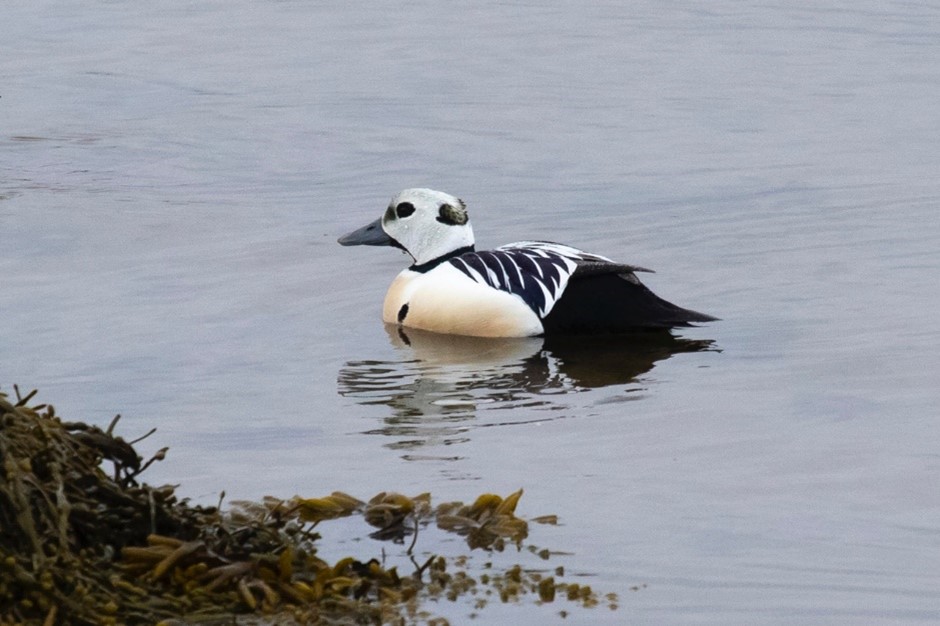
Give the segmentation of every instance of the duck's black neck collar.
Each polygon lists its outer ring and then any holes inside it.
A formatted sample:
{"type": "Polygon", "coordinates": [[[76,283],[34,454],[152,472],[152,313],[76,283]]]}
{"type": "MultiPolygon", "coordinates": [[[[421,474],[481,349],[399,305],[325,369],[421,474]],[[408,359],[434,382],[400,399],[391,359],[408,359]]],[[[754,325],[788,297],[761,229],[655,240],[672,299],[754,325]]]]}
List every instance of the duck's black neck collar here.
{"type": "Polygon", "coordinates": [[[457,249],[422,264],[415,264],[409,267],[409,270],[420,273],[425,273],[446,262],[454,258],[470,252],[474,252],[475,248],[473,244],[457,249]]]}

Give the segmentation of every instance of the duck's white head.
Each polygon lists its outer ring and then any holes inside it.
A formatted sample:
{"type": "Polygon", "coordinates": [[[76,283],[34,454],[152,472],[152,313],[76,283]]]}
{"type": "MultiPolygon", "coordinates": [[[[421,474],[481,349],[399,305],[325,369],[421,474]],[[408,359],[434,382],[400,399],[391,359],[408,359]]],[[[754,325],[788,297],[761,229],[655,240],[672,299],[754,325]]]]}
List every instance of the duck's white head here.
{"type": "Polygon", "coordinates": [[[340,245],[391,245],[403,249],[412,256],[417,266],[429,263],[458,251],[468,251],[473,249],[474,239],[465,203],[457,197],[443,192],[423,188],[405,189],[393,197],[383,217],[338,239],[340,245]]]}

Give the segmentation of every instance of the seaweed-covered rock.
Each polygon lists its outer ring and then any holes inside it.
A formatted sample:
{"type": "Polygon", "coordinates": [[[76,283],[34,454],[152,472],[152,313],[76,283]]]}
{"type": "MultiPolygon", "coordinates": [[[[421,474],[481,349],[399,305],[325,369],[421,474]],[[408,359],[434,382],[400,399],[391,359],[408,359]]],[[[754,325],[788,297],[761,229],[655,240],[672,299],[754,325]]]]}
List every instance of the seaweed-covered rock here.
{"type": "MultiPolygon", "coordinates": [[[[366,502],[339,492],[320,498],[265,499],[262,503],[236,502],[226,511],[177,499],[172,486],[153,487],[138,481],[139,473],[165,456],[165,448],[145,463],[130,443],[113,434],[118,417],[104,430],[84,423],[61,421],[52,405],[27,406],[36,392],[21,396],[17,387],[15,400],[0,392],[0,624],[75,624],[232,623],[233,614],[257,614],[257,623],[302,624],[327,623],[445,623],[420,609],[421,599],[445,597],[451,600],[488,588],[473,604],[480,609],[491,596],[507,602],[530,592],[542,604],[564,596],[586,607],[599,603],[591,589],[555,582],[555,578],[514,566],[505,572],[488,571],[477,579],[464,570],[465,556],[449,561],[435,554],[420,563],[413,559],[418,531],[436,521],[436,528],[465,536],[469,549],[502,550],[508,542],[520,548],[528,533],[528,523],[514,514],[522,490],[504,498],[484,493],[473,504],[447,503],[432,507],[430,493],[413,497],[383,492],[366,502]],[[407,551],[415,570],[406,576],[374,559],[364,562],[350,557],[331,564],[317,556],[317,524],[358,514],[377,529],[370,537],[403,545],[411,534],[407,551]]],[[[553,515],[534,520],[553,523],[553,515]]]]}

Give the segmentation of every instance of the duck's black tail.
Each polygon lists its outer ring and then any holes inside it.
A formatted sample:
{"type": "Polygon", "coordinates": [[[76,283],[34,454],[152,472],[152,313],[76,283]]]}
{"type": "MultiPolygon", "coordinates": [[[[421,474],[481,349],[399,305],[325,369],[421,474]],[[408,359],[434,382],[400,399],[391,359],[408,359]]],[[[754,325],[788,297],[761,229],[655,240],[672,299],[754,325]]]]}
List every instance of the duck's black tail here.
{"type": "Polygon", "coordinates": [[[619,333],[645,329],[662,329],[676,327],[686,327],[696,323],[716,321],[716,317],[677,306],[659,297],[639,281],[633,273],[605,273],[580,276],[576,274],[570,280],[562,296],[542,322],[546,334],[571,333],[619,333]]]}

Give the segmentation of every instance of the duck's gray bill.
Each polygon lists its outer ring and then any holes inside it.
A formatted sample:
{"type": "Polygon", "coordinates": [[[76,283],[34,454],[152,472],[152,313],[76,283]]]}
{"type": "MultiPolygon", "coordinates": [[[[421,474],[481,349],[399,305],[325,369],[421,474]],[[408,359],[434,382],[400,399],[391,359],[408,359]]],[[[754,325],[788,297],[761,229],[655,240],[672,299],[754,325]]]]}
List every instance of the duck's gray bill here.
{"type": "Polygon", "coordinates": [[[386,234],[382,227],[381,219],[378,219],[373,222],[365,226],[347,234],[338,239],[338,243],[344,246],[363,245],[370,245],[377,246],[394,244],[393,240],[386,234]]]}

